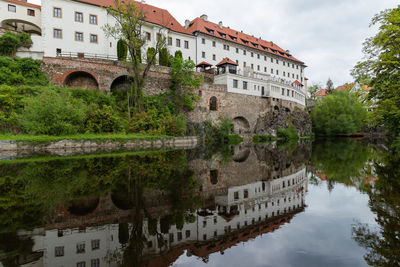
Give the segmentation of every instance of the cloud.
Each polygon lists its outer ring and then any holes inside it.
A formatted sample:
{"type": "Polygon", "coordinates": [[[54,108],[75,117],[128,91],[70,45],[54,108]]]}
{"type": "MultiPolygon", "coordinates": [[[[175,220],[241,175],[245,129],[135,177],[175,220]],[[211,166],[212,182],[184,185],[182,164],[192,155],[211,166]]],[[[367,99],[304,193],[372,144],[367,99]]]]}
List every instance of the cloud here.
{"type": "MultiPolygon", "coordinates": [[[[352,80],[350,73],[351,68],[362,58],[361,50],[363,41],[377,31],[368,27],[371,19],[376,13],[387,8],[393,8],[397,6],[399,0],[300,0],[255,0],[249,1],[227,0],[204,0],[200,1],[194,0],[148,0],[146,3],[166,9],[183,24],[186,19],[192,19],[206,13],[210,20],[216,22],[222,21],[226,25],[238,30],[242,30],[246,33],[272,41],[285,49],[290,50],[293,55],[307,64],[306,75],[312,83],[325,83],[330,76],[336,86],[352,80]]],[[[40,0],[31,0],[31,1],[39,4],[40,0]]]]}

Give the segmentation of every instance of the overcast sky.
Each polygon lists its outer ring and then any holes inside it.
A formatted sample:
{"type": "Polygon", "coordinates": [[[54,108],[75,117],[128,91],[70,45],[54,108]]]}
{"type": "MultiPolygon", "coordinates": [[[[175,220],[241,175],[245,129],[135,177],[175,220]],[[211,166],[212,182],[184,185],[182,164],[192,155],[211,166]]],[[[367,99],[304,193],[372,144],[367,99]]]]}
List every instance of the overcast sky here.
{"type": "MultiPolygon", "coordinates": [[[[311,83],[319,83],[325,86],[327,79],[331,78],[336,86],[351,81],[350,70],[362,57],[361,48],[365,38],[371,36],[376,32],[376,28],[368,28],[373,15],[384,9],[395,7],[399,4],[399,0],[253,0],[249,1],[227,0],[147,0],[146,3],[166,9],[183,25],[186,18],[191,20],[204,14],[208,15],[210,21],[216,22],[223,21],[223,24],[237,30],[242,30],[248,34],[261,37],[265,40],[272,41],[286,50],[290,50],[293,55],[306,63],[308,67],[305,72],[311,83]]],[[[40,0],[29,0],[34,3],[40,3],[40,0]]]]}

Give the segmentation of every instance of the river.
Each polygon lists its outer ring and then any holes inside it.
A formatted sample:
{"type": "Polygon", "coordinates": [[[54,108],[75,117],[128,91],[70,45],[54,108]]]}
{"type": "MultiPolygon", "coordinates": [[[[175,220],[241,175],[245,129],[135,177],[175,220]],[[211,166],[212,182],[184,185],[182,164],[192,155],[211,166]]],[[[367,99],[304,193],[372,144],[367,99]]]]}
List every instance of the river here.
{"type": "Polygon", "coordinates": [[[127,152],[59,157],[44,155],[31,155],[0,163],[0,266],[72,266],[76,267],[121,266],[378,266],[400,266],[400,160],[389,153],[384,145],[357,140],[340,139],[331,141],[303,142],[296,144],[268,144],[232,146],[218,148],[204,147],[193,150],[178,150],[151,152],[127,152]]]}

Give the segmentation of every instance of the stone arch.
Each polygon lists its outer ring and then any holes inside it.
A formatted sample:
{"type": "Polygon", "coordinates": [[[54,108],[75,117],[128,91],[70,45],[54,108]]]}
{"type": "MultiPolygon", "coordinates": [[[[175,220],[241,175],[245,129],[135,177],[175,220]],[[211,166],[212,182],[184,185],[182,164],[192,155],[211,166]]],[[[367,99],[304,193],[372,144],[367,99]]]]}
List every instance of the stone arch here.
{"type": "Polygon", "coordinates": [[[114,79],[110,87],[110,91],[113,92],[121,90],[124,91],[128,90],[131,84],[132,79],[126,75],[121,75],[114,79]]]}
{"type": "Polygon", "coordinates": [[[71,214],[77,216],[85,216],[92,213],[96,210],[98,206],[100,201],[99,197],[94,197],[90,198],[87,198],[71,200],[68,204],[67,207],[67,211],[71,214]]]}
{"type": "Polygon", "coordinates": [[[290,109],[286,107],[285,110],[285,112],[290,113],[292,111],[290,109]]]}
{"type": "Polygon", "coordinates": [[[244,133],[248,133],[251,131],[251,127],[249,121],[245,118],[241,116],[240,116],[233,118],[233,133],[240,134],[244,133]]]}
{"type": "Polygon", "coordinates": [[[275,104],[274,109],[275,111],[279,111],[279,107],[276,105],[275,104]]]}
{"type": "Polygon", "coordinates": [[[113,192],[111,195],[111,199],[113,203],[118,209],[125,210],[129,210],[134,208],[134,205],[131,200],[130,196],[128,192],[113,192]]]}
{"type": "Polygon", "coordinates": [[[250,154],[250,149],[246,148],[248,149],[240,150],[236,153],[235,153],[233,157],[232,156],[233,161],[240,163],[245,162],[248,158],[250,154]]]}
{"type": "Polygon", "coordinates": [[[42,31],[40,26],[36,25],[36,24],[25,20],[17,19],[6,19],[0,22],[0,24],[2,28],[10,29],[12,30],[26,32],[31,34],[35,34],[40,36],[42,35],[42,31]]]}
{"type": "Polygon", "coordinates": [[[87,71],[75,70],[77,71],[69,71],[71,72],[65,74],[63,85],[66,86],[74,88],[79,88],[93,90],[97,90],[99,89],[99,85],[98,80],[95,74],[92,73],[87,71]]]}
{"type": "Polygon", "coordinates": [[[218,98],[216,96],[212,96],[209,101],[209,110],[212,111],[217,111],[218,109],[218,98]]]}

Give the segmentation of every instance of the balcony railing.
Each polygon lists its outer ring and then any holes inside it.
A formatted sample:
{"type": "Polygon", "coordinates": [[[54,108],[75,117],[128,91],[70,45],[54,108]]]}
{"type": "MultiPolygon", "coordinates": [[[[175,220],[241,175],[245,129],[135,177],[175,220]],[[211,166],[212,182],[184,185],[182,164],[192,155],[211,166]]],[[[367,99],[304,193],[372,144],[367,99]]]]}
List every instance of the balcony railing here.
{"type": "Polygon", "coordinates": [[[117,61],[119,59],[115,56],[113,56],[102,54],[85,53],[73,52],[63,52],[61,53],[57,53],[57,57],[74,58],[92,59],[107,60],[117,61]]]}

